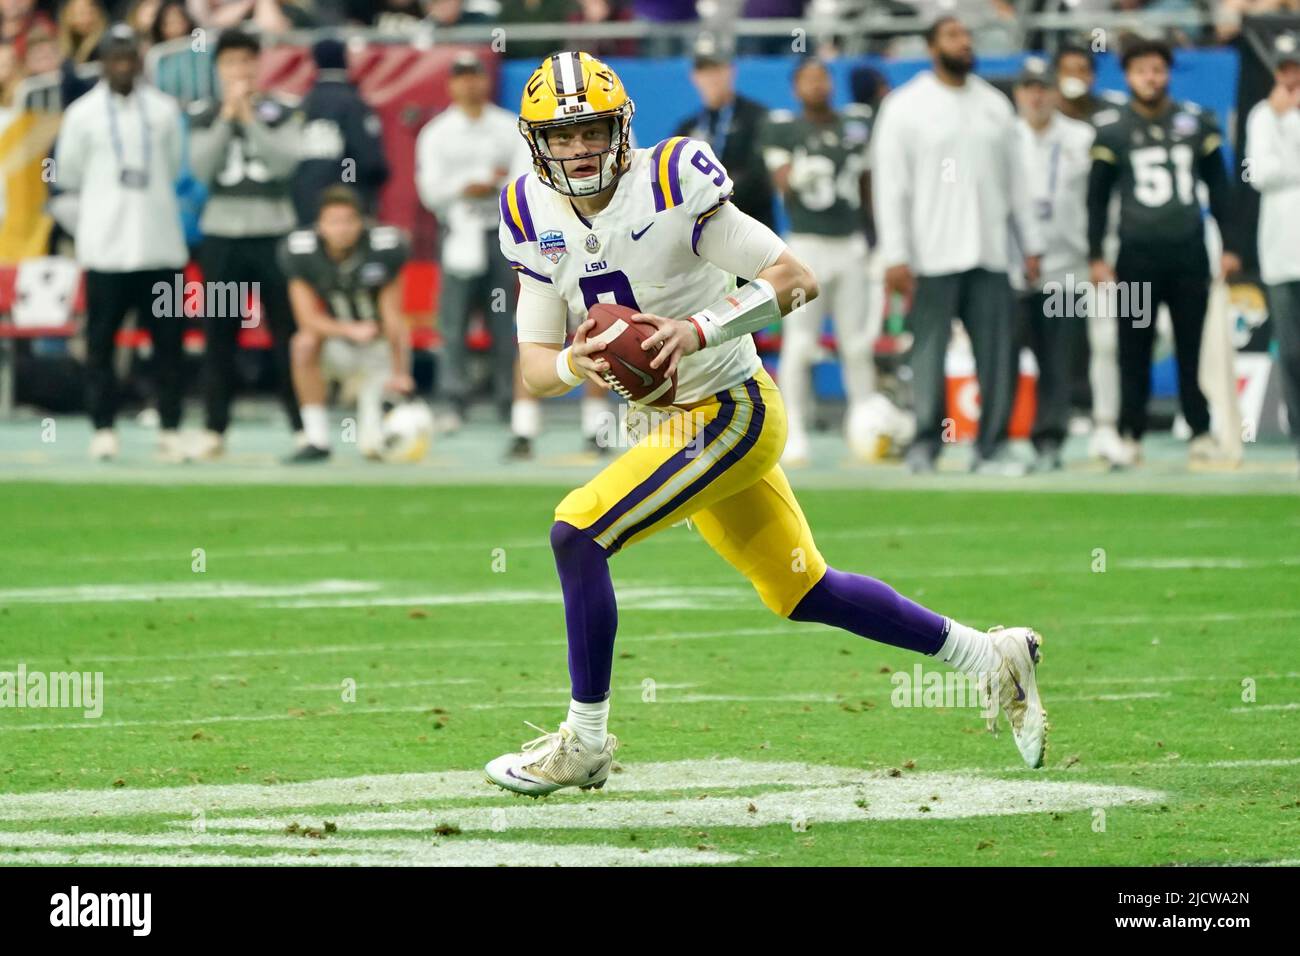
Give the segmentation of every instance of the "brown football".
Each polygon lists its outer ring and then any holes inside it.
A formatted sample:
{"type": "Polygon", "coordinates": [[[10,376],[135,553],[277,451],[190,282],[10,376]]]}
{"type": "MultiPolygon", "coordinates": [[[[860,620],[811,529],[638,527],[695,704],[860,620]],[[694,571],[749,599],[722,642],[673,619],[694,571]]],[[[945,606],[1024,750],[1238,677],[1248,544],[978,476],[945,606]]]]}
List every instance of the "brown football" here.
{"type": "Polygon", "coordinates": [[[596,325],[588,331],[587,340],[605,342],[605,349],[597,354],[604,356],[610,367],[604,376],[618,394],[627,400],[650,406],[665,407],[674,403],[678,374],[666,378],[663,368],[651,369],[650,362],[656,353],[642,349],[642,342],[654,333],[655,327],[649,323],[632,319],[638,310],[617,304],[597,303],[589,308],[588,316],[596,325]]]}

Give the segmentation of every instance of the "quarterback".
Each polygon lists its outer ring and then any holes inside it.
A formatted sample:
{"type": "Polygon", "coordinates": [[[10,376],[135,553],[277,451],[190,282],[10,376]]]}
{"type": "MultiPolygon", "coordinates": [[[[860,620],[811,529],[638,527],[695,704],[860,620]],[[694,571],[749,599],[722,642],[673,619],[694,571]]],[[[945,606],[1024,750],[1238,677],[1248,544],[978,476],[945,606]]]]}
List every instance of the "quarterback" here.
{"type": "Polygon", "coordinates": [[[644,341],[654,368],[679,374],[674,409],[657,427],[677,440],[650,433],[557,505],[550,536],[565,606],[571,697],[567,719],[557,728],[486,764],[490,782],[535,797],[566,787],[600,788],[609,774],[618,740],[607,730],[617,607],[608,563],[615,553],[687,518],[708,544],[752,583],[764,605],[783,618],[827,624],[934,657],[982,681],[1007,717],[1022,757],[1032,768],[1042,764],[1047,726],[1036,683],[1040,638],[1030,627],[979,631],[916,604],[876,579],[827,566],[779,463],[788,433],[781,394],[760,363],[751,335],[817,295],[817,280],[774,233],[730,204],[732,181],[707,143],[673,136],[649,149],[630,148],[633,103],[613,69],[584,52],[561,52],[545,59],[524,87],[519,125],[532,153],[533,170],[507,184],[501,194],[500,248],[520,277],[517,323],[520,369],[527,388],[540,397],[559,395],[589,380],[608,388],[603,344],[586,336],[595,323],[586,318],[565,348],[566,319],[604,301],[634,308],[656,331],[644,341]]]}

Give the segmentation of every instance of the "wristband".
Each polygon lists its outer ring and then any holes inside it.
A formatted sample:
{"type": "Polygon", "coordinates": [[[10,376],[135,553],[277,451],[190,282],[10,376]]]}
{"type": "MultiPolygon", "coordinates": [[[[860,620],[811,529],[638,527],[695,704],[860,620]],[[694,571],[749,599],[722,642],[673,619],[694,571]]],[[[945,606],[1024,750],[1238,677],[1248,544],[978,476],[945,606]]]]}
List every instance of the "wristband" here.
{"type": "Polygon", "coordinates": [[[556,373],[559,379],[568,386],[573,387],[580,385],[583,381],[583,376],[575,373],[570,363],[571,347],[566,347],[558,352],[556,356],[556,373]]]}

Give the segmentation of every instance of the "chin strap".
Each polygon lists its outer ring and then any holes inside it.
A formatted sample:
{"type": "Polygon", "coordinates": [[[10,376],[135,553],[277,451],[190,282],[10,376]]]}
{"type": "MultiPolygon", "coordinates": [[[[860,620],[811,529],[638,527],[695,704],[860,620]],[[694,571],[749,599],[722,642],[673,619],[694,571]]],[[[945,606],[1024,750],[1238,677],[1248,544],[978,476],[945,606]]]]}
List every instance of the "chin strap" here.
{"type": "Polygon", "coordinates": [[[688,320],[695,325],[701,348],[708,348],[762,329],[781,319],[782,314],[774,288],[766,279],[756,279],[728,294],[712,305],[691,315],[688,320]]]}

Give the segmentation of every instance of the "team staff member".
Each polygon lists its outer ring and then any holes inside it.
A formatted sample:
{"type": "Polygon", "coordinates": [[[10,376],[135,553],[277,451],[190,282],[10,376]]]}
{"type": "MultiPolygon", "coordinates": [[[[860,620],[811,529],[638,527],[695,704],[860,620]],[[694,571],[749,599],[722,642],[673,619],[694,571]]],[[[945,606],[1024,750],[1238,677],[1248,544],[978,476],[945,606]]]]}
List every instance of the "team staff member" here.
{"type": "MultiPolygon", "coordinates": [[[[198,257],[205,282],[257,284],[262,318],[270,328],[280,398],[299,443],[303,444],[302,423],[290,373],[289,344],[294,328],[286,281],[277,262],[276,250],[281,239],[295,227],[295,211],[291,196],[291,178],[298,164],[304,121],[291,103],[276,96],[259,94],[255,87],[260,48],[257,37],[238,29],[223,30],[215,48],[215,62],[221,90],[221,101],[200,102],[191,106],[191,165],[196,177],[208,186],[209,198],[200,221],[204,238],[198,257]]],[[[243,315],[221,315],[210,300],[205,313],[206,352],[205,357],[206,430],[194,452],[198,458],[214,458],[222,455],[235,381],[235,356],[243,315]]]]}
{"type": "Polygon", "coordinates": [[[1001,92],[972,73],[974,61],[971,33],[956,17],[942,17],[926,33],[933,66],[886,96],[874,133],[873,189],[887,291],[913,300],[907,322],[915,337],[910,359],[914,380],[917,432],[906,459],[911,472],[932,472],[945,438],[945,360],[953,316],[960,316],[970,337],[981,398],[981,410],[972,471],[1021,474],[1024,468],[1002,458],[1013,395],[1015,368],[1012,363],[1013,304],[1008,274],[1015,267],[1008,256],[1008,228],[1019,236],[1028,282],[1037,282],[1042,244],[1026,190],[1013,108],[1001,92]]]}
{"type": "Polygon", "coordinates": [[[691,79],[704,105],[703,109],[680,124],[674,134],[707,141],[733,178],[735,189],[732,204],[770,228],[774,228],[774,196],[772,184],[761,150],[760,134],[768,112],[763,105],[735,92],[735,68],[726,55],[709,42],[703,42],[694,57],[691,79]]]}
{"type": "Polygon", "coordinates": [[[1209,431],[1210,417],[1207,401],[1198,384],[1199,355],[1209,292],[1210,270],[1197,183],[1204,182],[1225,246],[1220,269],[1225,277],[1240,269],[1229,218],[1231,191],[1221,147],[1222,137],[1215,120],[1193,103],[1174,103],[1167,94],[1173,52],[1163,41],[1136,39],[1123,50],[1121,61],[1131,96],[1125,106],[1097,115],[1088,192],[1088,239],[1093,283],[1118,282],[1131,302],[1145,302],[1145,312],[1118,316],[1121,401],[1119,466],[1133,466],[1141,460],[1140,442],[1146,427],[1156,310],[1161,302],[1168,306],[1173,326],[1182,412],[1193,434],[1188,455],[1193,463],[1222,457],[1209,431]],[[1117,185],[1120,193],[1119,251],[1114,271],[1102,258],[1111,196],[1117,185]],[[1133,296],[1150,287],[1150,297],[1133,296]]]}
{"type": "Polygon", "coordinates": [[[89,452],[99,460],[114,458],[120,449],[114,426],[117,398],[113,366],[114,338],[127,312],[134,309],[137,323],[151,332],[161,423],[160,450],[164,458],[175,461],[184,457],[177,431],[181,415],[181,372],[183,316],[155,309],[157,284],[170,288],[188,258],[174,186],[181,169],[181,116],[173,99],[138,81],[141,61],[134,34],[128,27],[116,27],[106,34],[100,46],[104,79],[70,106],[64,116],[54,155],[58,186],[80,196],[75,238],[77,260],[85,271],[87,300],[87,402],[95,431],[89,452]]]}
{"type": "Polygon", "coordinates": [[[1246,154],[1249,183],[1262,194],[1258,238],[1261,277],[1266,285],[1270,312],[1279,346],[1279,361],[1286,398],[1290,433],[1300,451],[1300,34],[1292,33],[1280,36],[1275,42],[1275,86],[1267,99],[1255,105],[1248,116],[1246,154]]]}
{"type": "Polygon", "coordinates": [[[540,409],[531,415],[512,408],[517,350],[514,334],[516,276],[497,248],[496,234],[500,218],[498,195],[510,177],[522,175],[528,168],[528,155],[519,138],[516,116],[491,101],[489,82],[478,56],[466,51],[453,60],[448,88],[451,103],[422,129],[416,143],[416,183],[422,203],[439,219],[441,280],[438,314],[444,360],[439,367],[440,390],[450,409],[453,429],[467,418],[469,406],[468,353],[465,337],[472,314],[480,309],[492,335],[492,397],[501,414],[511,416],[514,436],[531,439],[540,425],[540,409]]]}
{"type": "Polygon", "coordinates": [[[1034,352],[1038,367],[1036,414],[1031,436],[1037,455],[1035,470],[1050,471],[1062,468],[1061,449],[1067,433],[1070,407],[1070,372],[1073,343],[1087,319],[1065,309],[1051,308],[1046,283],[1052,283],[1073,301],[1075,285],[1084,283],[1088,274],[1086,195],[1094,130],[1089,124],[1067,117],[1055,109],[1045,62],[1032,57],[1027,62],[1013,92],[1020,119],[1016,127],[1025,156],[1026,182],[1042,232],[1044,248],[1040,282],[1026,289],[1020,300],[1024,337],[1034,352]]]}

